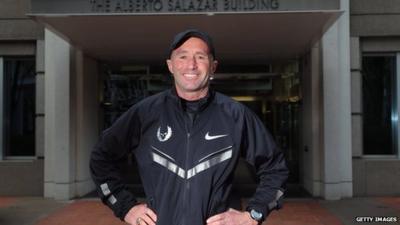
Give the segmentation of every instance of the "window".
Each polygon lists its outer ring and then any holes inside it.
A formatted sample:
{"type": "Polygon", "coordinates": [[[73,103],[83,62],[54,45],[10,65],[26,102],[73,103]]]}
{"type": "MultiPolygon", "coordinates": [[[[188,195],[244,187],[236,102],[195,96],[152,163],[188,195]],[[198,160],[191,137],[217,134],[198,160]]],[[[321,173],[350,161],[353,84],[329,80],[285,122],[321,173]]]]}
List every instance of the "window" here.
{"type": "Polygon", "coordinates": [[[2,114],[2,139],[2,156],[6,158],[8,157],[33,156],[35,155],[35,62],[33,57],[23,58],[0,58],[2,62],[0,66],[1,71],[0,72],[2,82],[2,114]]]}
{"type": "Polygon", "coordinates": [[[397,145],[398,141],[397,134],[398,130],[397,89],[397,71],[396,67],[397,61],[397,56],[394,54],[390,55],[364,55],[362,59],[362,66],[363,70],[362,79],[363,111],[363,143],[364,155],[392,155],[397,154],[397,145]]]}

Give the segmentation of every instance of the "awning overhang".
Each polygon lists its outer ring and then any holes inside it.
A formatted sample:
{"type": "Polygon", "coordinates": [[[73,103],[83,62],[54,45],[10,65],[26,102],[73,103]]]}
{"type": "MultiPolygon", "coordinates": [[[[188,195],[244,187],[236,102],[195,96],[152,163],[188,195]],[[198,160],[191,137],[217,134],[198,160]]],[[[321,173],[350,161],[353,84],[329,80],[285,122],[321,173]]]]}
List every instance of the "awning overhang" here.
{"type": "Polygon", "coordinates": [[[188,28],[196,28],[206,31],[213,37],[216,48],[217,59],[222,63],[227,65],[232,64],[238,65],[247,64],[265,64],[272,61],[296,59],[304,55],[323,34],[339,17],[343,13],[339,10],[312,10],[314,11],[256,12],[214,13],[147,14],[109,14],[105,15],[87,14],[30,14],[33,18],[42,23],[49,29],[57,33],[71,44],[80,49],[87,55],[105,62],[113,62],[149,65],[153,64],[158,65],[164,62],[169,44],[176,33],[188,28]]]}

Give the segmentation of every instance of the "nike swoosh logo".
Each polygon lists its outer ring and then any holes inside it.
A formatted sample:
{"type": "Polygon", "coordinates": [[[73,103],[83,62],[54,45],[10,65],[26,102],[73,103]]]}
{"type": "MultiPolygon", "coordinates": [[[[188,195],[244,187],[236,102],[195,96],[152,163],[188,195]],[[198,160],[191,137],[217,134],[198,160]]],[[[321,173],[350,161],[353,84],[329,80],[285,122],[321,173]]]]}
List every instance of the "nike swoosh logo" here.
{"type": "Polygon", "coordinates": [[[227,136],[229,135],[227,134],[219,135],[215,135],[213,136],[209,135],[209,132],[207,132],[205,136],[205,139],[208,140],[212,140],[220,138],[227,136]]]}

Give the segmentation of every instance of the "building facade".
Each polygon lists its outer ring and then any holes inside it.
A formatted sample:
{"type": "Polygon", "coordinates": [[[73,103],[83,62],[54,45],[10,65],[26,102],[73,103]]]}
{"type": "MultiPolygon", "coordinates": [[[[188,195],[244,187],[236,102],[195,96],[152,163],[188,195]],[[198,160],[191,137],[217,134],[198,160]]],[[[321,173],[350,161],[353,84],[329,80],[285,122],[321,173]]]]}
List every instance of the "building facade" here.
{"type": "MultiPolygon", "coordinates": [[[[400,195],[399,111],[400,89],[400,3],[394,0],[379,1],[359,0],[290,1],[286,0],[220,0],[189,1],[169,0],[76,0],[72,1],[20,0],[19,1],[0,1],[0,123],[3,128],[0,137],[0,175],[5,178],[0,186],[0,195],[30,195],[69,199],[82,196],[94,190],[88,167],[90,152],[101,131],[113,122],[128,107],[145,97],[169,87],[172,81],[165,66],[166,52],[171,39],[175,33],[188,28],[197,28],[207,31],[214,39],[220,64],[212,84],[216,89],[244,103],[259,115],[286,154],[291,172],[290,183],[300,186],[312,196],[333,200],[355,196],[400,195]]],[[[255,181],[242,163],[236,173],[241,186],[252,186],[255,181]]],[[[130,184],[140,186],[140,181],[132,173],[132,162],[127,162],[125,173],[130,184]]]]}

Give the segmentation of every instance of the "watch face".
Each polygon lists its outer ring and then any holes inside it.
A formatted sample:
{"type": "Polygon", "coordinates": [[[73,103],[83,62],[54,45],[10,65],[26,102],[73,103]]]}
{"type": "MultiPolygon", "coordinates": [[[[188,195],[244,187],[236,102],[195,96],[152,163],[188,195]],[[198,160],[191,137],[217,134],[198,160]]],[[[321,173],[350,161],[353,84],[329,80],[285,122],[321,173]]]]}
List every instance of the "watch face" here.
{"type": "Polygon", "coordinates": [[[257,221],[261,221],[263,217],[263,214],[253,209],[250,211],[250,213],[251,217],[255,220],[257,221]]]}

